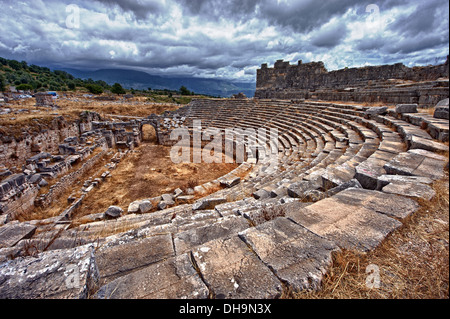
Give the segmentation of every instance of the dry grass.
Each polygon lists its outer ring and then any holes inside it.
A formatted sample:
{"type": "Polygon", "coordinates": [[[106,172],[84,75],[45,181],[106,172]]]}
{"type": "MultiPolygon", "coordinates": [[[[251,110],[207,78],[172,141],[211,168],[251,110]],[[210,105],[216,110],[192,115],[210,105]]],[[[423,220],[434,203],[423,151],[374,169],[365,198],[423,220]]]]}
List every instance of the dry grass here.
{"type": "Polygon", "coordinates": [[[396,231],[376,249],[366,254],[360,254],[350,251],[343,251],[334,255],[333,265],[325,277],[322,284],[322,290],[317,292],[288,292],[283,296],[287,298],[305,299],[449,299],[449,188],[448,179],[437,182],[432,186],[438,195],[431,201],[422,201],[420,210],[403,222],[404,226],[396,231]],[[379,267],[381,284],[379,289],[374,288],[370,289],[366,285],[367,274],[366,270],[369,265],[375,265],[379,267]]]}

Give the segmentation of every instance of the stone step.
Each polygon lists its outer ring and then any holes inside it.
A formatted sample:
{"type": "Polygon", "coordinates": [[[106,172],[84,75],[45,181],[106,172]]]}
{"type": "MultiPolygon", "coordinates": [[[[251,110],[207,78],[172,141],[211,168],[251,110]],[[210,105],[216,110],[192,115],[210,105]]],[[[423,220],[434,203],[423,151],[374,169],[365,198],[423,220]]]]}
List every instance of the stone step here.
{"type": "Polygon", "coordinates": [[[405,218],[418,209],[418,204],[412,200],[402,197],[373,191],[354,188],[350,188],[332,197],[322,200],[303,209],[290,211],[288,217],[292,219],[299,224],[316,234],[334,242],[341,248],[365,252],[369,251],[377,247],[384,239],[389,234],[403,224],[395,218],[405,218]]]}
{"type": "Polygon", "coordinates": [[[192,263],[189,254],[182,255],[170,258],[160,263],[151,265],[142,269],[116,279],[101,287],[94,297],[98,299],[206,299],[209,295],[208,287],[204,283],[197,272],[192,263]]]}
{"type": "Polygon", "coordinates": [[[7,248],[15,246],[18,242],[24,239],[28,239],[32,237],[35,232],[37,228],[36,226],[30,223],[26,222],[22,223],[14,221],[0,227],[0,248],[7,248]]]}
{"type": "Polygon", "coordinates": [[[86,299],[94,292],[98,289],[99,279],[99,274],[96,266],[94,254],[94,248],[91,244],[76,248],[41,253],[35,257],[19,258],[0,265],[0,299],[86,299]]]}
{"type": "Polygon", "coordinates": [[[384,168],[388,174],[395,175],[416,176],[427,177],[433,180],[438,180],[444,177],[444,169],[448,162],[447,158],[425,150],[408,150],[410,151],[398,155],[390,161],[384,165],[384,168]]]}
{"type": "Polygon", "coordinates": [[[100,246],[95,253],[96,260],[100,275],[102,285],[131,272],[161,261],[175,256],[171,234],[166,234],[147,238],[136,238],[124,236],[116,240],[112,240],[100,246]]]}
{"type": "Polygon", "coordinates": [[[193,250],[192,255],[196,265],[210,291],[212,298],[223,299],[245,299],[249,298],[262,299],[272,299],[280,297],[282,293],[282,284],[274,274],[270,270],[248,247],[238,236],[233,236],[228,238],[214,240],[193,250]]]}
{"type": "Polygon", "coordinates": [[[248,222],[243,216],[226,216],[228,217],[221,218],[214,223],[180,232],[174,235],[174,246],[177,255],[187,252],[195,247],[216,239],[233,235],[250,227],[248,222]]]}
{"type": "Polygon", "coordinates": [[[277,219],[247,230],[239,234],[239,235],[252,249],[263,263],[270,268],[281,281],[296,291],[307,290],[316,290],[320,289],[322,279],[325,274],[332,263],[332,253],[339,250],[335,244],[313,233],[301,226],[286,218],[277,218],[277,219]]]}

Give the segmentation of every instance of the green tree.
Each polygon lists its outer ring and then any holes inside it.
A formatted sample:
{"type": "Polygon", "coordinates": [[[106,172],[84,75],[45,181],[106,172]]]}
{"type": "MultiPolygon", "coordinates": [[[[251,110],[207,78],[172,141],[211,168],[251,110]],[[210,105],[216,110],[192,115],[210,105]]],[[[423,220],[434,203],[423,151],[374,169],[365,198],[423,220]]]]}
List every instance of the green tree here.
{"type": "Polygon", "coordinates": [[[19,62],[15,60],[9,60],[8,63],[8,65],[12,68],[17,71],[21,69],[22,69],[22,64],[19,62]]]}
{"type": "Polygon", "coordinates": [[[73,91],[74,90],[76,89],[76,84],[74,82],[70,82],[69,84],[68,82],[68,88],[73,91]]]}
{"type": "Polygon", "coordinates": [[[117,94],[126,94],[126,92],[124,88],[118,83],[116,83],[112,86],[111,91],[112,93],[117,94]]]}
{"type": "Polygon", "coordinates": [[[85,86],[89,91],[90,93],[95,94],[101,94],[103,93],[103,89],[100,85],[94,84],[88,84],[85,86]]]}
{"type": "Polygon", "coordinates": [[[29,84],[21,84],[17,86],[16,89],[19,90],[28,91],[33,89],[33,86],[29,84]]]}
{"type": "Polygon", "coordinates": [[[180,89],[181,96],[182,95],[191,95],[191,91],[190,91],[184,86],[183,85],[180,89]]]}
{"type": "Polygon", "coordinates": [[[6,83],[6,81],[4,77],[2,76],[4,75],[0,75],[0,91],[3,91],[1,92],[5,91],[6,83]]]}

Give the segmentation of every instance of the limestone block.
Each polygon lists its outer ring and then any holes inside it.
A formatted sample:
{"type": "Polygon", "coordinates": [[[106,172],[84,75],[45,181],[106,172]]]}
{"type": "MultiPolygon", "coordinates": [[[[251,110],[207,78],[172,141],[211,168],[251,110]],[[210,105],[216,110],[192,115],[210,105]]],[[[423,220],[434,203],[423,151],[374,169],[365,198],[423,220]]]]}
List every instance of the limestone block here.
{"type": "Polygon", "coordinates": [[[281,283],[271,271],[259,260],[255,254],[250,251],[245,243],[236,236],[229,238],[215,240],[193,250],[192,254],[197,265],[214,298],[221,299],[242,299],[246,298],[265,299],[271,299],[279,297],[282,291],[282,287],[281,283]]]}
{"type": "Polygon", "coordinates": [[[313,289],[320,289],[321,280],[327,269],[332,263],[332,252],[340,250],[335,244],[315,234],[286,218],[277,218],[277,219],[247,230],[241,233],[240,236],[255,252],[262,261],[275,272],[276,276],[296,290],[313,289]]]}
{"type": "Polygon", "coordinates": [[[418,113],[418,105],[416,104],[400,104],[396,106],[395,112],[400,114],[407,113],[418,113]]]}
{"type": "Polygon", "coordinates": [[[389,194],[395,194],[410,197],[423,199],[429,201],[433,199],[436,194],[436,192],[428,185],[423,184],[419,183],[403,182],[401,183],[395,182],[391,183],[383,188],[382,191],[389,194]]]}
{"type": "Polygon", "coordinates": [[[434,115],[434,118],[441,119],[449,120],[449,100],[448,98],[446,99],[441,101],[437,104],[434,115]]]}
{"type": "Polygon", "coordinates": [[[0,265],[0,299],[84,299],[89,297],[97,288],[99,277],[98,271],[94,256],[94,249],[92,245],[88,245],[77,248],[65,250],[59,250],[41,253],[36,257],[18,258],[9,262],[0,265]]]}
{"type": "Polygon", "coordinates": [[[399,221],[360,205],[349,205],[333,198],[325,199],[298,211],[290,216],[294,221],[316,234],[336,243],[341,248],[365,252],[369,251],[377,247],[384,239],[387,235],[402,225],[399,221]]]}
{"type": "Polygon", "coordinates": [[[127,242],[125,239],[118,239],[115,245],[110,245],[106,244],[100,247],[96,253],[96,259],[102,282],[105,280],[110,281],[133,270],[141,268],[160,261],[166,258],[173,257],[175,253],[173,249],[172,238],[170,234],[141,239],[132,239],[127,242]]]}
{"type": "Polygon", "coordinates": [[[31,238],[36,231],[37,227],[31,224],[26,222],[25,223],[21,223],[17,222],[12,222],[0,227],[0,248],[11,247],[17,244],[20,240],[25,239],[31,238]]]}
{"type": "Polygon", "coordinates": [[[241,216],[228,216],[220,219],[216,222],[202,227],[192,229],[179,233],[174,236],[174,243],[177,254],[183,253],[195,247],[216,239],[230,236],[248,228],[249,224],[245,218],[241,216]]]}
{"type": "Polygon", "coordinates": [[[192,208],[195,212],[197,210],[214,209],[215,206],[222,204],[226,202],[227,202],[226,198],[208,198],[199,200],[195,203],[194,203],[192,208]]]}
{"type": "Polygon", "coordinates": [[[108,209],[105,213],[105,217],[107,218],[111,218],[113,219],[118,218],[122,215],[123,211],[124,210],[119,207],[115,206],[112,206],[108,208],[108,209]]]}
{"type": "Polygon", "coordinates": [[[193,266],[191,262],[188,254],[184,254],[159,263],[155,264],[121,277],[103,286],[94,297],[100,299],[206,299],[209,294],[208,288],[203,282],[193,266]]]}

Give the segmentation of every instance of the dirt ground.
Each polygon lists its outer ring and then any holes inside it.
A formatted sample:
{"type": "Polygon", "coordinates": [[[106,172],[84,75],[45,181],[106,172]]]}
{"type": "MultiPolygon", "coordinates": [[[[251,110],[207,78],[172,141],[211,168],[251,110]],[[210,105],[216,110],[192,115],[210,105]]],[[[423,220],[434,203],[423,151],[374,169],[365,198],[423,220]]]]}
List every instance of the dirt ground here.
{"type": "MultiPolygon", "coordinates": [[[[170,147],[158,145],[148,142],[137,148],[120,162],[115,170],[111,170],[111,176],[98,187],[93,189],[84,200],[80,208],[76,213],[76,219],[87,215],[105,212],[112,205],[119,206],[126,212],[129,205],[133,201],[157,197],[166,193],[171,193],[178,188],[185,190],[206,183],[224,175],[236,168],[237,164],[202,164],[189,163],[173,164],[170,158],[170,147]]],[[[103,160],[96,165],[76,182],[73,189],[62,195],[58,201],[45,210],[37,208],[34,213],[23,218],[24,220],[43,219],[58,215],[68,206],[67,199],[72,193],[77,193],[78,197],[82,194],[79,191],[84,181],[90,177],[98,177],[108,169],[103,166],[110,161],[111,156],[105,156],[103,160]]]]}
{"type": "Polygon", "coordinates": [[[112,177],[92,194],[83,202],[83,206],[77,214],[77,216],[81,216],[94,213],[104,212],[111,205],[116,205],[126,209],[131,202],[138,200],[156,197],[165,193],[171,193],[178,188],[185,189],[206,183],[226,174],[238,166],[235,164],[196,164],[192,163],[178,164],[171,163],[170,154],[170,147],[151,144],[144,144],[120,164],[116,170],[112,172],[112,177]]]}

